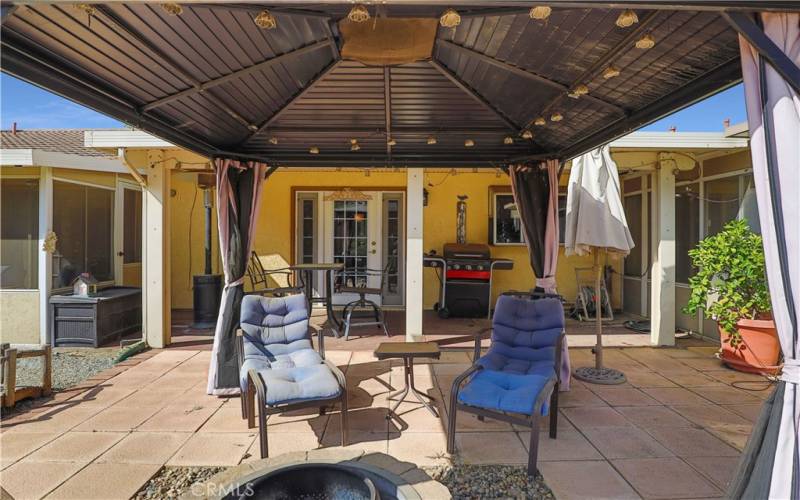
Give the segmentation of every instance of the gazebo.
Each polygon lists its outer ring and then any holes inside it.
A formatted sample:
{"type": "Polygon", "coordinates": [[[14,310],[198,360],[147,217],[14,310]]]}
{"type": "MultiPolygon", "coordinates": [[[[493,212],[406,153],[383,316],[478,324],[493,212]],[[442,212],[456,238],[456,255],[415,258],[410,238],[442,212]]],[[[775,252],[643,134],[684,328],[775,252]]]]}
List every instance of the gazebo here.
{"type": "MultiPolygon", "coordinates": [[[[797,327],[798,263],[785,259],[787,248],[798,251],[796,232],[784,234],[782,214],[792,205],[778,194],[797,191],[798,174],[777,174],[798,159],[775,137],[798,132],[785,120],[777,133],[769,111],[754,123],[754,114],[770,108],[770,92],[799,92],[796,1],[679,0],[571,1],[394,0],[361,4],[330,1],[291,0],[211,3],[190,0],[177,3],[133,2],[2,2],[2,70],[216,161],[219,190],[220,230],[228,287],[217,331],[218,342],[229,342],[241,293],[240,283],[261,185],[275,168],[326,166],[398,167],[408,171],[407,335],[421,334],[421,245],[423,184],[417,167],[450,166],[478,168],[565,161],[742,81],[749,70],[748,109],[754,138],[754,161],[763,223],[774,231],[765,237],[774,301],[786,296],[787,304],[774,304],[787,364],[785,408],[798,412],[798,402],[788,395],[798,382],[797,327]]],[[[674,246],[669,225],[661,226],[652,298],[655,314],[652,319],[654,344],[669,344],[675,328],[668,295],[674,280],[674,246]]],[[[169,196],[156,164],[147,179],[145,223],[165,217],[160,201],[169,196]]],[[[146,330],[155,337],[166,328],[161,294],[150,291],[145,290],[146,330]]],[[[674,175],[663,168],[656,177],[662,212],[674,207],[674,175]]],[[[148,252],[143,282],[151,284],[162,280],[157,240],[148,252]]]]}

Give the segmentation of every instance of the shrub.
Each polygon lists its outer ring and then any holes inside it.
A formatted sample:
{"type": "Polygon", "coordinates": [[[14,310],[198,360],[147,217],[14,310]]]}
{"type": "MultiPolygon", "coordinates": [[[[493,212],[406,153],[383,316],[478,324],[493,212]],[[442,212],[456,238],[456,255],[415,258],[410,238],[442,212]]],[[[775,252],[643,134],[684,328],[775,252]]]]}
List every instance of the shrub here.
{"type": "Polygon", "coordinates": [[[732,347],[736,348],[742,340],[737,330],[737,323],[743,319],[755,319],[771,310],[771,305],[766,276],[765,261],[761,236],[752,232],[749,228],[745,220],[734,220],[725,225],[722,231],[701,241],[697,246],[688,253],[698,272],[688,280],[692,292],[684,312],[693,315],[701,308],[706,318],[715,319],[721,328],[730,335],[729,340],[732,347]]]}

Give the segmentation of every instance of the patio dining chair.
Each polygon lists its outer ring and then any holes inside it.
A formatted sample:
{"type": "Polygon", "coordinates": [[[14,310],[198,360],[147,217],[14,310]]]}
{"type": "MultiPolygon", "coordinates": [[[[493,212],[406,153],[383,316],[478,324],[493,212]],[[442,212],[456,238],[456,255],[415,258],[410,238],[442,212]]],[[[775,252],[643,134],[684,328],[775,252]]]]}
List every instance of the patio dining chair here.
{"type": "Polygon", "coordinates": [[[247,419],[249,428],[255,427],[256,407],[256,396],[257,401],[261,459],[268,457],[267,417],[272,415],[304,408],[319,408],[320,415],[324,414],[326,407],[339,403],[341,410],[342,447],[347,444],[347,393],[345,377],[336,365],[324,359],[324,335],[318,334],[318,352],[314,350],[309,328],[309,321],[305,295],[299,294],[285,297],[265,297],[254,295],[244,296],[241,307],[240,328],[237,333],[237,358],[239,367],[242,410],[242,416],[247,419]]]}
{"type": "Polygon", "coordinates": [[[304,289],[304,285],[301,277],[290,268],[286,267],[282,268],[268,269],[264,267],[262,260],[255,251],[252,251],[247,267],[246,272],[252,288],[253,289],[245,294],[278,297],[303,293],[304,289]]]}
{"type": "Polygon", "coordinates": [[[558,396],[562,346],[564,337],[564,315],[561,301],[556,298],[535,299],[528,297],[505,295],[498,298],[491,327],[475,335],[474,364],[455,379],[452,386],[448,427],[447,446],[448,453],[453,453],[455,448],[456,418],[458,410],[477,415],[480,421],[487,417],[531,428],[531,433],[527,473],[534,476],[537,470],[539,418],[550,413],[549,437],[555,440],[557,433],[558,396]],[[481,357],[480,341],[491,331],[491,344],[487,353],[481,357]]]}
{"type": "Polygon", "coordinates": [[[337,277],[337,293],[344,293],[357,294],[359,298],[348,303],[343,308],[342,315],[344,326],[344,339],[349,341],[349,334],[352,327],[376,326],[383,329],[384,334],[388,337],[390,336],[386,325],[384,310],[374,301],[366,297],[371,296],[382,297],[387,277],[391,269],[391,262],[383,269],[360,269],[356,272],[345,269],[337,277]],[[366,320],[362,317],[353,316],[356,309],[371,309],[374,320],[368,316],[366,320]],[[366,282],[373,276],[379,278],[379,286],[375,288],[366,286],[366,282]]]}

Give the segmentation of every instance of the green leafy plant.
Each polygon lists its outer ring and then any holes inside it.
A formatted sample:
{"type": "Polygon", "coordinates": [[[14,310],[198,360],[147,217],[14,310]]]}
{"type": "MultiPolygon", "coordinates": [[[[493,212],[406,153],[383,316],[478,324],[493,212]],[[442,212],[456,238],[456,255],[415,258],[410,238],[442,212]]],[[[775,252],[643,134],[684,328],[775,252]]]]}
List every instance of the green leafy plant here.
{"type": "Polygon", "coordinates": [[[730,335],[728,341],[735,349],[742,341],[737,329],[737,323],[743,319],[755,319],[771,311],[771,305],[766,276],[765,261],[761,237],[750,230],[745,220],[734,220],[725,225],[722,231],[701,241],[696,247],[688,252],[693,264],[699,271],[689,279],[691,294],[684,313],[694,315],[701,308],[706,318],[715,319],[721,328],[730,335]]]}

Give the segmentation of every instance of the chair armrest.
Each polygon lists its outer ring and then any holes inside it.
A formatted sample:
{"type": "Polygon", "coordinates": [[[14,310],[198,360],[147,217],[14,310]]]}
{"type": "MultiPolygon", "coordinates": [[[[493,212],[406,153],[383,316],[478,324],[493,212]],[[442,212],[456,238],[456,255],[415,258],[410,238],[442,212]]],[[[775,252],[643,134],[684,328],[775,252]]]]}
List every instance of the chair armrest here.
{"type": "Polygon", "coordinates": [[[451,345],[470,341],[474,341],[473,356],[473,363],[477,361],[478,358],[480,358],[481,342],[482,339],[487,338],[487,334],[494,329],[490,326],[485,328],[474,334],[465,335],[432,341],[439,346],[451,345]]]}
{"type": "Polygon", "coordinates": [[[550,397],[555,387],[558,382],[557,378],[554,376],[548,379],[548,381],[539,393],[535,401],[533,406],[531,415],[541,414],[541,409],[543,405],[550,397]]]}
{"type": "MultiPolygon", "coordinates": [[[[316,333],[318,340],[317,345],[317,349],[319,353],[323,360],[325,359],[324,338],[324,330],[318,326],[312,325],[309,320],[309,329],[316,333]]],[[[313,345],[313,334],[311,337],[312,347],[313,345]]]]}
{"type": "Polygon", "coordinates": [[[455,378],[452,385],[451,390],[451,395],[457,395],[461,385],[465,380],[478,371],[482,370],[484,368],[481,366],[476,364],[472,364],[470,368],[455,378]]]}
{"type": "Polygon", "coordinates": [[[249,383],[252,383],[256,390],[258,396],[259,402],[263,407],[266,403],[267,399],[266,397],[267,393],[267,388],[262,378],[255,368],[248,371],[248,377],[249,383]]]}
{"type": "Polygon", "coordinates": [[[562,362],[563,346],[565,339],[565,333],[566,332],[562,331],[557,340],[555,350],[556,348],[555,357],[555,364],[554,369],[556,378],[559,385],[561,381],[561,370],[562,362]]]}
{"type": "Polygon", "coordinates": [[[328,360],[324,359],[323,361],[325,364],[332,372],[336,378],[341,388],[345,391],[347,386],[346,382],[346,378],[342,371],[335,364],[328,360]]]}
{"type": "Polygon", "coordinates": [[[237,360],[238,371],[241,371],[244,361],[244,338],[242,329],[239,327],[236,331],[235,348],[237,360]]]}

